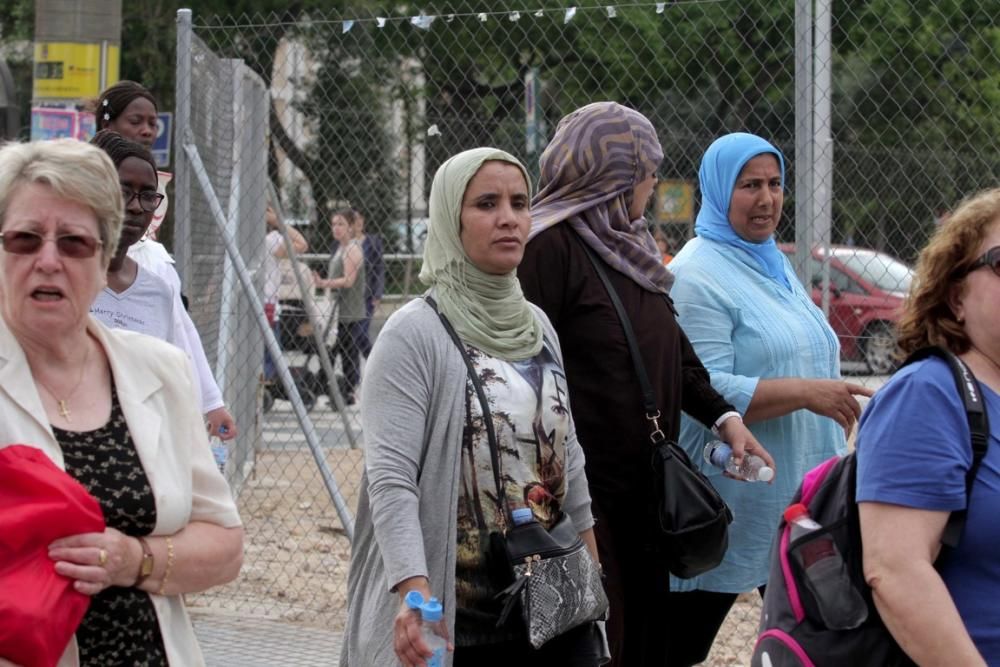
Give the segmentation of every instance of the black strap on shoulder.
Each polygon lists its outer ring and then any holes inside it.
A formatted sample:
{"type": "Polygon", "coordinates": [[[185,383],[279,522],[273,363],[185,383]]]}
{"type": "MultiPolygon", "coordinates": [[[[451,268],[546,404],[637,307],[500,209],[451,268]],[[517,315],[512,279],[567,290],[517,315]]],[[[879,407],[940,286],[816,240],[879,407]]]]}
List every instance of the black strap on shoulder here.
{"type": "Polygon", "coordinates": [[[482,416],[488,437],[494,479],[497,490],[497,496],[499,504],[503,512],[502,516],[506,522],[509,510],[506,500],[506,496],[501,479],[499,449],[491,413],[482,383],[464,345],[451,324],[445,316],[438,308],[435,300],[429,294],[423,297],[437,314],[442,324],[460,352],[467,369],[469,377],[477,394],[481,406],[482,416]]]}
{"type": "MultiPolygon", "coordinates": [[[[649,423],[651,442],[655,445],[665,440],[665,435],[659,426],[658,420],[661,414],[655,400],[655,395],[648,377],[631,322],[622,304],[619,296],[610,281],[601,261],[587,244],[580,239],[581,244],[595,269],[612,302],[622,326],[643,398],[646,419],[649,423]]],[[[673,309],[672,305],[668,298],[668,306],[673,309]]]]}
{"type": "Polygon", "coordinates": [[[903,366],[933,356],[939,357],[947,362],[966,411],[971,436],[972,462],[966,476],[966,485],[967,507],[951,513],[941,540],[944,545],[953,548],[957,546],[961,538],[965,523],[968,505],[979,467],[987,451],[989,432],[988,417],[983,400],[982,389],[970,368],[956,355],[950,351],[937,346],[928,346],[914,352],[904,361],[903,366]]]}

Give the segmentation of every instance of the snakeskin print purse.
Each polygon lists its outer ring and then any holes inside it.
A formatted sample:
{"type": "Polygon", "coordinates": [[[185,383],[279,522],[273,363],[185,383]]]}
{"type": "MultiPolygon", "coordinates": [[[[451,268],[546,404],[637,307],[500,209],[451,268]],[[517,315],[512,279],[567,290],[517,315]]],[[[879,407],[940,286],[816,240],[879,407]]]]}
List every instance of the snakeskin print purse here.
{"type": "Polygon", "coordinates": [[[512,610],[519,603],[530,643],[536,648],[566,631],[582,624],[605,619],[608,605],[599,570],[568,515],[564,514],[550,531],[535,521],[510,527],[505,534],[506,552],[513,571],[514,582],[500,594],[506,601],[498,625],[503,625],[512,610]]]}

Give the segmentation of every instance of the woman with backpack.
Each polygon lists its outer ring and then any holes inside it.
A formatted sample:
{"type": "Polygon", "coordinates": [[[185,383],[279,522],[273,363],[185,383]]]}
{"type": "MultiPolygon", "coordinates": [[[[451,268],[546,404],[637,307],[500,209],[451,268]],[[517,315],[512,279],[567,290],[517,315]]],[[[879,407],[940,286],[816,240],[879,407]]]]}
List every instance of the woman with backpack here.
{"type": "Polygon", "coordinates": [[[857,444],[857,488],[865,577],[882,620],[906,654],[919,665],[1000,665],[1000,526],[994,518],[1000,509],[1000,188],[993,188],[964,201],[937,230],[918,260],[916,277],[899,324],[899,346],[907,354],[934,344],[958,355],[975,375],[983,402],[990,427],[986,451],[967,495],[967,483],[972,457],[966,408],[946,363],[936,356],[903,367],[872,399],[860,423],[857,444]],[[952,512],[968,509],[959,545],[940,558],[942,536],[952,512]]]}

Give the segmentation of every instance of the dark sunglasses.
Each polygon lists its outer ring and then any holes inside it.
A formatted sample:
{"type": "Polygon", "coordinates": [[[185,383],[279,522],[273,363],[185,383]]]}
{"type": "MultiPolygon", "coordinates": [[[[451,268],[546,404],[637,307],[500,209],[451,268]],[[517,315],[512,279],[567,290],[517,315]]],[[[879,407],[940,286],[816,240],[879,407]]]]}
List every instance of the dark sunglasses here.
{"type": "Polygon", "coordinates": [[[76,259],[83,259],[93,257],[103,242],[91,236],[79,234],[64,234],[51,239],[30,231],[8,231],[0,233],[0,242],[6,252],[21,255],[30,255],[39,252],[45,242],[51,241],[55,243],[60,256],[76,259]]]}
{"type": "Polygon", "coordinates": [[[121,187],[124,204],[126,208],[134,198],[138,198],[141,209],[146,212],[153,212],[157,209],[164,198],[164,195],[154,191],[149,190],[137,192],[132,191],[131,188],[121,187]]]}
{"type": "Polygon", "coordinates": [[[973,271],[985,266],[990,268],[996,276],[1000,276],[1000,246],[994,246],[988,250],[977,260],[970,267],[968,271],[970,273],[973,271]]]}

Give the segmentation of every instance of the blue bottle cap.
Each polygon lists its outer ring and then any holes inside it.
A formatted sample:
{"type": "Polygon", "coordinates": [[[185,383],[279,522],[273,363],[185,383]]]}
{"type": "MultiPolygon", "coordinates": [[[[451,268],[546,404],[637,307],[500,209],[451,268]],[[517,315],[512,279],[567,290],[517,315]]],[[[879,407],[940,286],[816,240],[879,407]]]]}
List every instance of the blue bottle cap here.
{"type": "Polygon", "coordinates": [[[529,508],[519,508],[512,510],[511,517],[514,525],[519,525],[534,521],[533,511],[529,508]]]}
{"type": "Polygon", "coordinates": [[[443,611],[442,606],[436,597],[432,597],[420,607],[422,617],[424,621],[431,622],[436,622],[441,620],[443,616],[443,611]]]}
{"type": "Polygon", "coordinates": [[[405,595],[404,600],[408,608],[413,610],[420,609],[424,603],[424,599],[422,593],[417,590],[411,590],[405,595]]]}

